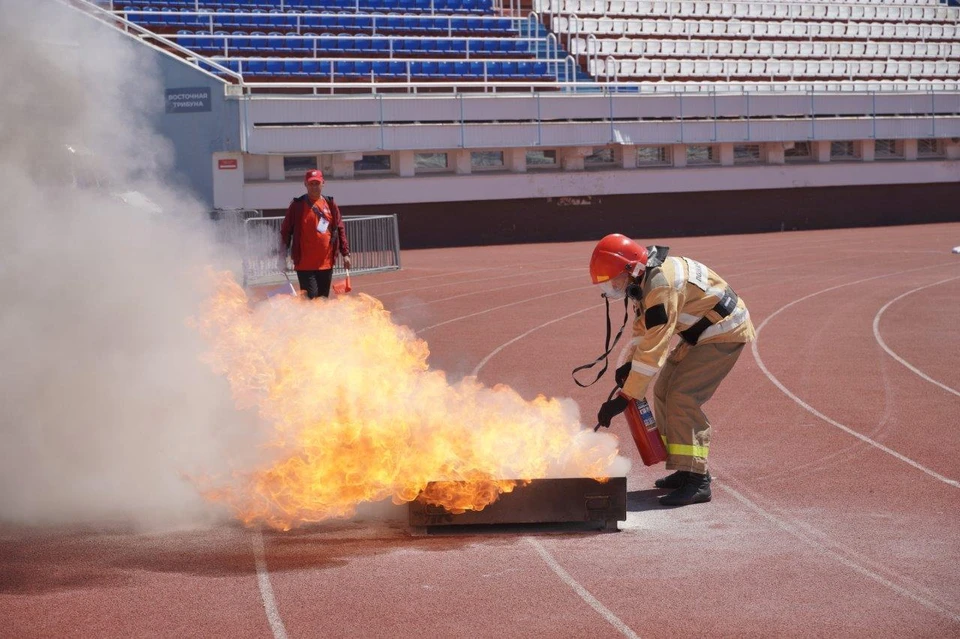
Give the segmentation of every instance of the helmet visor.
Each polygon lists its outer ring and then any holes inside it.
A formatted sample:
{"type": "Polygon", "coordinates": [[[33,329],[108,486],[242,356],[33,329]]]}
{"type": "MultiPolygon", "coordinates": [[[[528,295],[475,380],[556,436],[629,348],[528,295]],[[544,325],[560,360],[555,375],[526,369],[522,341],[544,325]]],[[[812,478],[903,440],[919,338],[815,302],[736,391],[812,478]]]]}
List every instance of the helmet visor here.
{"type": "Polygon", "coordinates": [[[623,299],[626,295],[626,290],[629,279],[628,273],[623,272],[612,279],[599,283],[603,297],[616,300],[623,299]]]}

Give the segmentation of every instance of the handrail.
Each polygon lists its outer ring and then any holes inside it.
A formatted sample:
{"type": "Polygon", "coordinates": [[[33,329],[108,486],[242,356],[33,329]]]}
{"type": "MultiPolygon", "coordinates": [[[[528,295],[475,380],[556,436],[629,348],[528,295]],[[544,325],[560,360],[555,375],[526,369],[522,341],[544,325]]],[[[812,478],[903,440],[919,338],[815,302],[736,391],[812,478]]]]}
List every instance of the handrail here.
{"type": "MultiPolygon", "coordinates": [[[[645,82],[586,82],[545,80],[535,81],[484,80],[479,78],[474,81],[468,79],[434,82],[403,81],[399,82],[382,81],[368,82],[349,81],[341,82],[244,82],[244,89],[300,88],[304,89],[321,88],[371,89],[376,87],[379,93],[389,89],[448,88],[457,93],[457,89],[469,88],[478,89],[488,88],[500,93],[497,89],[512,89],[514,93],[523,94],[529,93],[531,88],[551,91],[569,89],[594,91],[609,89],[617,89],[619,93],[634,93],[667,95],[694,94],[708,95],[714,93],[718,95],[781,95],[806,94],[812,91],[820,95],[917,95],[930,93],[960,95],[960,81],[955,82],[949,87],[938,87],[929,82],[917,84],[902,92],[889,86],[884,89],[866,89],[864,85],[884,85],[880,82],[784,82],[780,83],[756,82],[723,83],[723,87],[695,82],[686,83],[657,81],[645,82]],[[835,91],[828,88],[832,84],[845,84],[850,91],[835,91]]],[[[576,65],[572,55],[568,55],[563,62],[576,65]]],[[[283,94],[283,99],[302,97],[295,94],[283,94]]],[[[352,92],[343,97],[367,97],[352,92]]],[[[257,98],[259,94],[247,93],[249,97],[257,98]]],[[[275,99],[277,95],[263,95],[275,99]]]]}
{"type": "Polygon", "coordinates": [[[554,67],[554,75],[555,79],[559,80],[559,47],[557,38],[554,33],[550,32],[547,37],[547,47],[548,61],[553,63],[554,67]],[[551,47],[552,42],[552,54],[550,53],[551,47]]]}
{"type": "MultiPolygon", "coordinates": [[[[181,54],[187,62],[193,63],[199,59],[236,80],[238,84],[243,84],[243,77],[234,71],[192,51],[123,17],[88,0],[76,0],[71,3],[64,0],[59,0],[62,4],[85,12],[95,18],[104,22],[115,23],[119,22],[123,27],[123,32],[143,40],[149,39],[158,41],[167,47],[181,54]],[[135,34],[129,34],[132,28],[135,34]]],[[[209,73],[198,64],[194,64],[201,72],[209,73]]]]}
{"type": "MultiPolygon", "coordinates": [[[[175,39],[159,35],[123,17],[87,0],[59,1],[64,4],[86,11],[98,19],[121,25],[126,33],[145,41],[156,41],[183,56],[189,63],[213,77],[217,76],[201,66],[201,62],[241,84],[243,93],[252,95],[254,90],[271,88],[296,88],[315,93],[320,89],[333,93],[340,88],[368,88],[380,91],[398,89],[415,92],[420,88],[486,88],[494,92],[506,88],[516,92],[526,93],[541,88],[565,91],[592,90],[612,88],[619,92],[656,93],[664,94],[673,91],[685,93],[700,93],[719,90],[716,85],[702,83],[634,82],[620,82],[618,76],[613,83],[581,82],[559,81],[559,37],[552,32],[545,38],[534,41],[546,40],[548,48],[553,36],[554,81],[527,81],[459,80],[448,82],[352,82],[327,81],[323,82],[246,82],[242,74],[234,71],[213,57],[203,56],[176,43],[175,39]]],[[[720,92],[739,94],[771,92],[780,88],[790,91],[807,90],[825,91],[831,85],[839,92],[850,94],[862,91],[877,91],[882,94],[923,92],[950,93],[960,90],[960,81],[914,81],[910,83],[900,80],[855,81],[825,80],[821,82],[779,82],[771,83],[751,82],[725,83],[720,92]]],[[[231,34],[198,34],[191,34],[198,38],[230,38],[235,37],[266,38],[282,36],[235,36],[231,34]]],[[[568,35],[568,47],[573,36],[578,34],[581,19],[572,13],[574,29],[568,35]]],[[[428,39],[448,39],[442,36],[412,36],[408,38],[384,35],[388,40],[421,38],[428,39]]],[[[301,34],[288,37],[318,40],[328,35],[306,36],[301,34]]],[[[563,65],[574,64],[574,79],[576,63],[571,55],[563,60],[563,65]]],[[[530,18],[515,17],[507,18],[516,23],[530,18]]],[[[594,51],[594,67],[598,64],[599,49],[594,51]]],[[[357,39],[371,36],[352,34],[346,37],[357,39]]],[[[504,40],[512,38],[495,36],[490,38],[476,38],[504,40]]],[[[127,12],[130,13],[167,13],[158,11],[127,12]]],[[[514,61],[510,59],[483,59],[489,61],[514,61]]],[[[183,12],[210,16],[208,12],[183,12]]],[[[442,58],[435,61],[458,61],[448,58],[442,58]]],[[[248,15],[271,15],[253,12],[248,15]]],[[[423,62],[434,59],[417,58],[423,62]]],[[[252,58],[266,61],[272,58],[252,58]]],[[[550,2],[551,11],[556,3],[550,2]]]]}
{"type": "Polygon", "coordinates": [[[605,69],[604,67],[605,79],[609,85],[610,79],[610,72],[611,66],[614,71],[613,75],[614,83],[618,83],[618,66],[616,60],[613,56],[607,56],[605,59],[605,69]]]}

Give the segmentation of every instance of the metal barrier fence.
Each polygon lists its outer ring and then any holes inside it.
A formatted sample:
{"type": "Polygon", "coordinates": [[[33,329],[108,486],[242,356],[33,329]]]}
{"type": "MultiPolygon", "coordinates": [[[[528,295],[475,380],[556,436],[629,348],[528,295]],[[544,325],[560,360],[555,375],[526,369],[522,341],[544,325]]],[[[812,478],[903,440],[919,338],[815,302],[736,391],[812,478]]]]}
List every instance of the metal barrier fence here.
{"type": "Polygon", "coordinates": [[[244,245],[246,230],[245,221],[251,218],[262,218],[262,211],[253,209],[215,209],[209,212],[210,220],[214,223],[215,237],[218,242],[228,246],[239,247],[244,245]]]}
{"type": "MultiPolygon", "coordinates": [[[[400,269],[399,233],[396,215],[366,216],[344,216],[344,225],[350,249],[352,275],[400,269]]],[[[278,261],[282,217],[247,218],[244,222],[245,235],[243,265],[243,286],[274,283],[284,280],[278,261]]],[[[339,259],[334,269],[334,277],[345,274],[342,263],[339,259]]],[[[292,266],[287,259],[287,271],[292,266]]]]}

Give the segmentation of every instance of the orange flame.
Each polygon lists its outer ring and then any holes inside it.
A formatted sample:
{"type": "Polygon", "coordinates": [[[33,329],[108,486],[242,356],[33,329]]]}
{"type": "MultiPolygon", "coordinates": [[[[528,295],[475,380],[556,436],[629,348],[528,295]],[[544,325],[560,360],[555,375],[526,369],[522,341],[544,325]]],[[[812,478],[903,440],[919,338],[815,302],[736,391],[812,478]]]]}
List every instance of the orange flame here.
{"type": "Polygon", "coordinates": [[[420,498],[455,512],[483,509],[522,480],[551,477],[624,475],[628,461],[617,455],[617,438],[581,427],[576,402],[540,396],[528,402],[505,384],[487,388],[471,376],[451,385],[443,372],[428,368],[428,345],[408,328],[394,324],[378,300],[362,294],[327,300],[308,301],[287,296],[272,298],[252,308],[243,289],[227,274],[220,274],[215,292],[194,324],[212,346],[204,360],[228,379],[239,408],[256,408],[268,429],[274,458],[270,464],[204,488],[208,498],[227,503],[246,524],[261,522],[284,531],[300,523],[352,516],[358,504],[391,498],[397,505],[420,498]],[[440,492],[430,481],[456,481],[462,492],[440,492]]]}

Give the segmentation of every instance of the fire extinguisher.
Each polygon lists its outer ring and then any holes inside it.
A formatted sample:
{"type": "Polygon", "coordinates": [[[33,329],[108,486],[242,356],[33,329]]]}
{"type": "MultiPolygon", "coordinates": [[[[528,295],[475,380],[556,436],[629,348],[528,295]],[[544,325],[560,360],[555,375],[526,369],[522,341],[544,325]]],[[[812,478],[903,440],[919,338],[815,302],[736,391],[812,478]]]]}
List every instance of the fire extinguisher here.
{"type": "Polygon", "coordinates": [[[625,413],[625,417],[636,445],[640,453],[643,463],[648,466],[667,460],[667,452],[657,428],[654,416],[646,400],[641,398],[639,399],[629,399],[625,413]]]}

